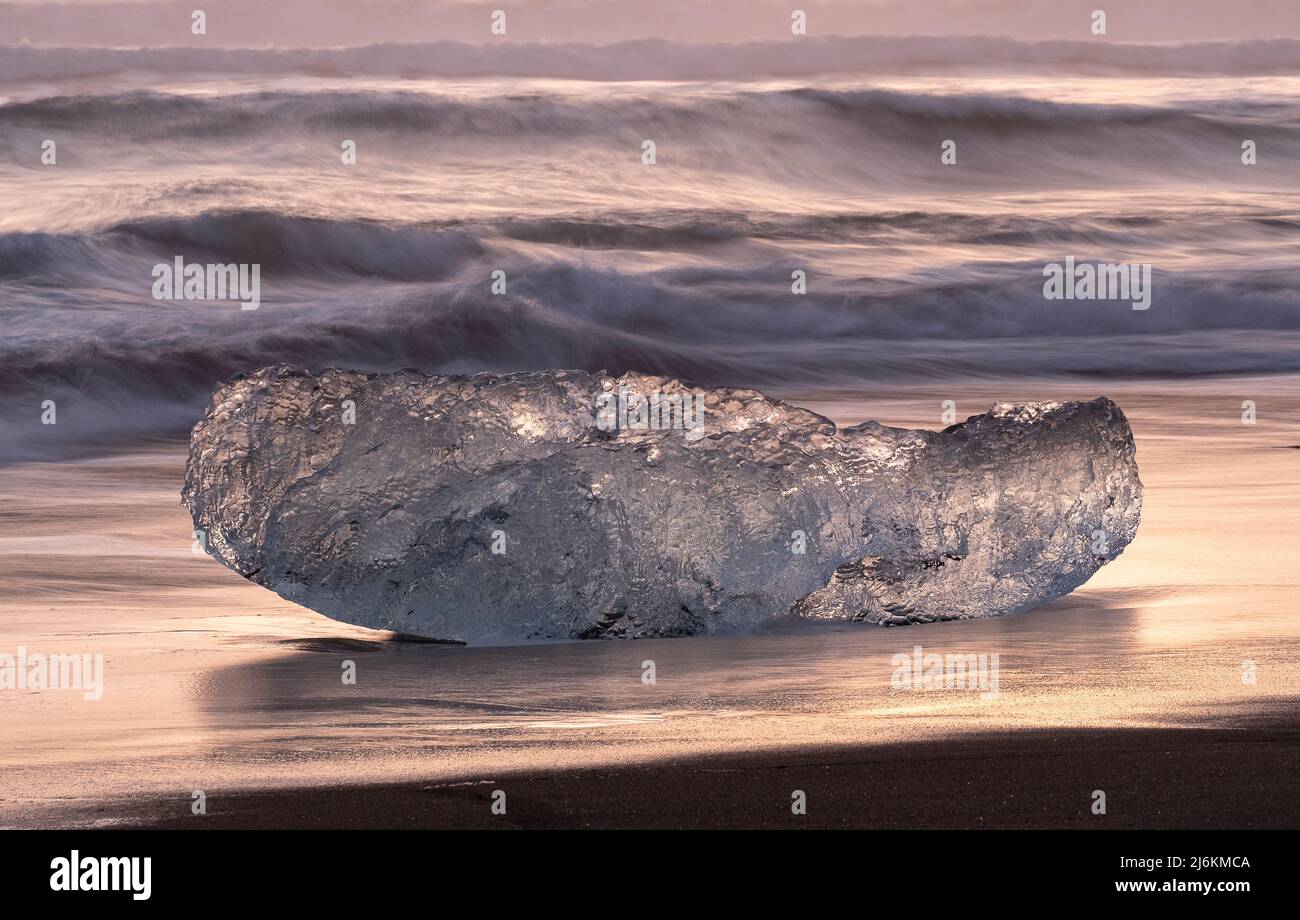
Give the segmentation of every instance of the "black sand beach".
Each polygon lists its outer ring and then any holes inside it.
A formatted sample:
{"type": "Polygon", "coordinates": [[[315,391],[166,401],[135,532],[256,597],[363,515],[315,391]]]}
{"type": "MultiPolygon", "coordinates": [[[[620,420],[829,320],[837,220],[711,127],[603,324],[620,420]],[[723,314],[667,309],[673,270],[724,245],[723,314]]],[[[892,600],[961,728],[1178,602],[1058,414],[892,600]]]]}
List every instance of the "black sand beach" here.
{"type": "MultiPolygon", "coordinates": [[[[88,702],[78,693],[0,693],[6,745],[0,756],[0,827],[523,827],[1256,827],[1296,825],[1300,758],[1294,510],[1300,479],[1292,449],[1300,405],[1293,377],[1203,384],[1175,399],[1161,383],[1107,385],[1133,423],[1148,497],[1138,540],[1075,594],[1023,616],[894,629],[841,627],[710,638],[458,648],[400,641],[316,615],[247,582],[192,549],[189,522],[178,500],[185,455],[180,444],[108,459],[0,467],[1,515],[13,526],[0,539],[0,646],[34,652],[103,652],[103,698],[88,702]],[[906,691],[891,688],[892,657],[918,645],[937,652],[1001,655],[998,698],[960,690],[906,691]],[[1246,427],[1238,418],[1243,393],[1259,401],[1261,421],[1246,427]],[[499,787],[507,792],[507,815],[492,815],[489,795],[499,787]],[[795,789],[808,793],[807,816],[789,813],[795,789]],[[1107,815],[1092,815],[1092,791],[1106,791],[1107,815]],[[195,790],[207,794],[207,816],[189,813],[195,790]],[[641,682],[644,660],[657,662],[657,684],[641,682]],[[339,682],[345,661],[356,662],[356,685],[339,682]]],[[[868,398],[853,392],[797,401],[846,424],[873,417],[908,426],[923,425],[944,394],[936,391],[868,398]]],[[[1097,395],[1092,383],[1063,390],[1036,384],[971,394],[971,407],[1020,396],[1071,398],[1097,395]]]]}
{"type": "Polygon", "coordinates": [[[948,739],[941,742],[736,755],[629,767],[610,767],[510,775],[451,783],[413,783],[210,794],[206,816],[192,816],[188,796],[142,801],[131,823],[154,828],[197,829],[262,828],[657,828],[1073,828],[1086,829],[1153,828],[1231,829],[1295,827],[1300,821],[1300,721],[1300,717],[1261,727],[1226,729],[1037,731],[948,739]],[[791,814],[791,794],[798,789],[807,793],[807,815],[791,814]],[[1093,791],[1107,791],[1107,814],[1092,814],[1093,791]],[[492,792],[506,791],[507,814],[491,813],[492,792]]]}

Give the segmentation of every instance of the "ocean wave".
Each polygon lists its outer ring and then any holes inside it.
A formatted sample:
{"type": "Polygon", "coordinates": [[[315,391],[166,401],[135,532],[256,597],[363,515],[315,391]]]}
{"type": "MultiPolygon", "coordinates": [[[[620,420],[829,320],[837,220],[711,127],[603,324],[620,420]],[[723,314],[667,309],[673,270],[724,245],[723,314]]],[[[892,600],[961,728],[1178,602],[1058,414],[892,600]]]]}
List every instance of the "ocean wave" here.
{"type": "Polygon", "coordinates": [[[192,260],[259,263],[265,271],[310,272],[321,278],[343,275],[378,277],[395,281],[432,281],[447,277],[461,264],[484,253],[479,240],[469,233],[450,229],[396,225],[374,221],[301,217],[260,210],[206,212],[192,217],[144,219],[118,224],[105,231],[107,235],[148,243],[158,251],[182,253],[192,260]]]}
{"type": "MultiPolygon", "coordinates": [[[[242,368],[279,362],[435,369],[467,365],[482,369],[570,367],[667,373],[707,380],[759,377],[779,367],[787,378],[853,377],[862,371],[861,357],[896,345],[1000,342],[1011,350],[1019,338],[1088,340],[1095,358],[1109,350],[1109,339],[1239,330],[1300,331],[1296,270],[1282,267],[1221,272],[1154,271],[1154,301],[1147,311],[1122,301],[1046,301],[1040,263],[958,266],[893,277],[861,278],[819,277],[807,295],[791,295],[788,268],[774,264],[690,265],[636,273],[497,253],[449,279],[413,284],[320,285],[315,278],[294,279],[263,271],[261,309],[248,312],[197,302],[180,305],[151,299],[147,273],[140,271],[133,298],[104,299],[102,283],[44,298],[12,283],[4,317],[10,335],[0,349],[0,394],[40,383],[67,383],[87,373],[149,388],[202,386],[242,368]],[[493,293],[488,282],[491,266],[504,266],[509,280],[507,293],[493,293]],[[826,345],[847,346],[844,364],[826,363],[826,345]],[[779,352],[786,357],[768,367],[759,356],[779,352]]],[[[1050,349],[1029,366],[1045,371],[1064,356],[1050,349]]]]}
{"type": "MultiPolygon", "coordinates": [[[[1172,246],[1287,236],[1300,232],[1300,221],[1291,210],[1242,209],[1233,213],[1185,208],[1141,213],[1078,213],[1067,218],[1043,215],[906,210],[804,214],[748,213],[707,208],[481,219],[433,220],[415,223],[307,216],[254,208],[205,210],[190,215],[133,219],[81,232],[0,232],[0,279],[48,284],[138,274],[141,265],[182,256],[190,261],[257,263],[276,276],[428,283],[448,279],[473,266],[500,265],[514,243],[545,245],[559,250],[707,254],[714,248],[730,250],[727,258],[744,260],[746,244],[755,244],[754,256],[772,259],[772,246],[868,244],[887,248],[911,245],[978,247],[1054,247],[1062,252],[1158,250],[1172,246]]],[[[683,271],[699,276],[708,270],[697,265],[683,271]]],[[[752,276],[751,266],[743,264],[741,275],[752,276]]]]}
{"type": "Polygon", "coordinates": [[[644,130],[686,128],[719,133],[728,128],[768,126],[789,135],[814,118],[844,128],[870,129],[881,118],[930,130],[935,122],[1004,136],[1009,132],[1040,130],[1075,132],[1081,129],[1134,126],[1192,133],[1210,126],[1230,131],[1266,120],[1293,135],[1298,126],[1294,105],[1285,110],[1290,119],[1283,120],[1277,102],[1264,106],[1248,101],[1215,103],[1211,114],[1198,108],[1137,104],[1052,102],[1013,94],[983,93],[939,94],[878,89],[795,88],[702,94],[656,94],[640,96],[509,94],[477,99],[431,92],[327,89],[308,92],[272,91],[196,96],[140,90],[103,94],[64,95],[0,104],[0,125],[12,128],[45,128],[123,136],[142,141],[175,135],[196,140],[231,134],[283,133],[291,128],[332,133],[344,128],[426,135],[433,131],[454,138],[609,135],[628,125],[644,130]]]}
{"type": "Polygon", "coordinates": [[[660,156],[677,177],[695,176],[702,194],[721,177],[745,177],[785,190],[804,188],[817,195],[857,191],[943,193],[953,188],[1024,191],[1038,188],[1139,186],[1172,182],[1288,185],[1300,172],[1300,106],[1266,112],[1246,103],[1213,107],[1051,102],[998,93],[934,94],[879,90],[800,89],[617,97],[576,94],[520,94],[478,98],[400,91],[260,92],[198,97],[140,91],[31,100],[0,105],[0,153],[39,148],[42,139],[57,134],[73,158],[104,145],[140,173],[191,168],[194,162],[255,163],[273,171],[303,162],[303,149],[337,150],[340,138],[353,138],[364,152],[365,162],[392,172],[416,170],[434,177],[449,169],[463,175],[500,169],[507,185],[521,163],[544,170],[555,183],[570,177],[577,189],[635,161],[644,137],[661,139],[660,156]],[[1268,153],[1252,171],[1234,169],[1242,138],[1259,138],[1268,153]],[[960,146],[961,171],[937,169],[939,142],[953,137],[960,146]]]}
{"type": "Polygon", "coordinates": [[[0,233],[0,278],[38,279],[47,284],[85,278],[122,276],[128,265],[139,276],[138,262],[169,261],[178,254],[190,261],[260,264],[264,271],[322,279],[348,277],[414,282],[439,280],[453,274],[460,265],[483,254],[483,246],[477,236],[447,225],[411,226],[372,221],[294,216],[264,209],[206,211],[192,216],[141,219],[123,222],[90,233],[0,233]]]}
{"type": "Polygon", "coordinates": [[[1166,212],[1076,215],[1072,220],[1033,215],[906,210],[817,214],[739,213],[709,208],[403,223],[317,217],[250,208],[118,221],[83,233],[0,233],[0,423],[26,431],[0,452],[129,432],[177,433],[180,419],[192,421],[216,382],[240,371],[276,363],[386,370],[410,366],[437,373],[565,368],[662,373],[708,384],[802,386],[921,381],[949,376],[1211,374],[1300,371],[1300,278],[1294,265],[1273,256],[1297,233],[1294,211],[1243,208],[1211,218],[1186,206],[1166,212]],[[1030,253],[1087,254],[1129,250],[1173,253],[1232,242],[1262,258],[1233,266],[1155,268],[1153,304],[1143,312],[1124,302],[1043,300],[1043,262],[1030,253]],[[154,301],[150,266],[177,256],[191,262],[254,262],[262,266],[261,309],[246,312],[229,303],[154,301]],[[814,271],[806,295],[790,293],[790,269],[809,265],[809,246],[839,259],[844,251],[861,253],[833,270],[814,271]],[[31,408],[49,398],[78,417],[57,431],[33,428],[31,408]],[[873,266],[872,253],[898,253],[918,244],[950,255],[873,266]],[[507,272],[507,292],[493,293],[489,279],[498,268],[507,272]],[[998,247],[987,257],[952,258],[981,246],[998,247]],[[610,263],[588,258],[593,250],[621,250],[610,263]]]}

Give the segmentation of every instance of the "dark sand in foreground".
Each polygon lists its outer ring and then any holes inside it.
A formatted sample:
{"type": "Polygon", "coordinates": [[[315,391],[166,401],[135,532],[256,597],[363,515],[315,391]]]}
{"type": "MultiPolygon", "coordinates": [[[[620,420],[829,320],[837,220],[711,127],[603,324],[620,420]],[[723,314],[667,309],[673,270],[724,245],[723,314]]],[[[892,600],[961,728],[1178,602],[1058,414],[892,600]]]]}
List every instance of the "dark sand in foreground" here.
{"type": "Polygon", "coordinates": [[[418,783],[248,792],[210,798],[208,815],[192,816],[188,799],[155,800],[140,804],[137,820],[145,826],[164,828],[741,828],[1263,828],[1300,826],[1300,717],[1286,725],[1237,729],[1150,730],[1144,729],[1038,731],[869,748],[844,748],[703,758],[689,762],[523,774],[449,784],[418,783]],[[807,793],[807,815],[791,814],[792,791],[807,793]],[[1092,814],[1093,790],[1107,791],[1107,814],[1092,814]],[[491,814],[492,792],[506,791],[507,814],[491,814]]]}

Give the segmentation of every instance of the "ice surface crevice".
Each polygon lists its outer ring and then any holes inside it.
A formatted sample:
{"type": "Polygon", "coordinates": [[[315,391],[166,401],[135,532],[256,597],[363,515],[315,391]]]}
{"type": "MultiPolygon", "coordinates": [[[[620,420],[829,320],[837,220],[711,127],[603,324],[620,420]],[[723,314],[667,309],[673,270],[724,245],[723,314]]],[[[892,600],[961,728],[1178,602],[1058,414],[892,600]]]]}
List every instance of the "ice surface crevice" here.
{"type": "Polygon", "coordinates": [[[193,433],[183,498],[210,553],[231,569],[295,602],[342,621],[444,640],[485,643],[538,639],[682,636],[748,630],[782,618],[842,619],[893,625],[1016,613],[1065,595],[1120,553],[1137,531],[1141,500],[1133,438],[1123,413],[1109,400],[1000,406],[941,432],[897,429],[870,422],[840,430],[828,419],[748,390],[700,389],[663,377],[566,371],[445,378],[409,371],[386,375],[277,366],[238,377],[219,387],[193,433]],[[644,407],[636,398],[655,399],[667,428],[640,428],[636,410],[610,417],[608,405],[644,407]],[[664,408],[698,407],[698,427],[682,428],[664,408]]]}

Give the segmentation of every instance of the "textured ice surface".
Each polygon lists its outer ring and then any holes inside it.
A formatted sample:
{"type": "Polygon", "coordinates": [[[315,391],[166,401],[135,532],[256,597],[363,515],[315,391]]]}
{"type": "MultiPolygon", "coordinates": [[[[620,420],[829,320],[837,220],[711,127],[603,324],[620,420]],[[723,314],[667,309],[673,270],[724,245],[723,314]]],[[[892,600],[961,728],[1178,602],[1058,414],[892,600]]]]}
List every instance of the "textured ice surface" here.
{"type": "Polygon", "coordinates": [[[1119,554],[1136,533],[1142,503],[1132,435],[1123,413],[1109,400],[1000,406],[940,432],[897,429],[870,422],[840,430],[827,419],[748,390],[698,389],[663,377],[562,372],[443,378],[410,371],[381,375],[335,370],[314,374],[283,365],[236,378],[219,388],[192,435],[183,499],[211,554],[238,573],[302,605],[342,621],[444,640],[487,643],[526,639],[679,636],[745,630],[786,616],[901,624],[1015,613],[1063,596],[1119,554]],[[637,396],[659,399],[651,426],[644,428],[637,396]]]}

